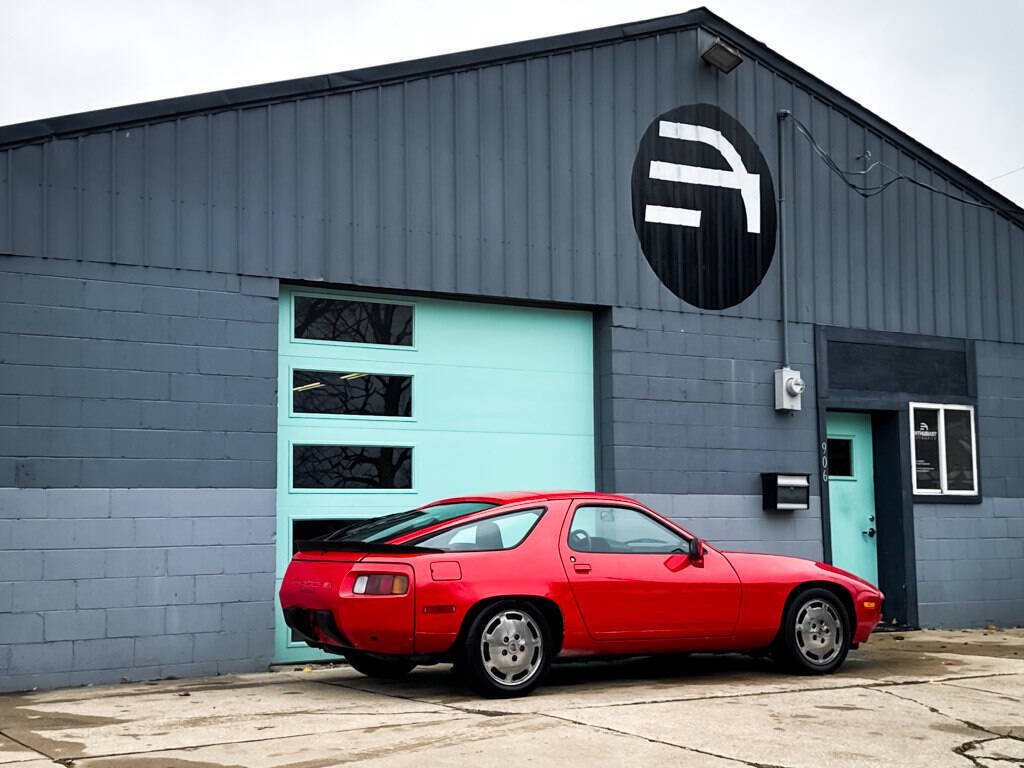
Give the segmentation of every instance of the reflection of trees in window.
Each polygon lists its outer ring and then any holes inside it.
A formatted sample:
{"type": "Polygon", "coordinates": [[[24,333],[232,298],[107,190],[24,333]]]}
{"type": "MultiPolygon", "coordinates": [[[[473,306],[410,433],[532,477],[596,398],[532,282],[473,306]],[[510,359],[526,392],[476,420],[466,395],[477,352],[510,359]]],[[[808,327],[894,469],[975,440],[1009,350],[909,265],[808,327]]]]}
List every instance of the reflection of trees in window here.
{"type": "Polygon", "coordinates": [[[373,374],[354,372],[338,372],[295,370],[293,374],[293,411],[299,413],[411,417],[411,377],[373,374]]]}
{"type": "Polygon", "coordinates": [[[360,343],[412,346],[413,312],[412,306],[299,296],[295,298],[295,338],[360,343]]]}
{"type": "Polygon", "coordinates": [[[294,445],[293,450],[293,488],[380,489],[411,488],[411,467],[412,447],[377,446],[308,445],[294,445]]]}
{"type": "Polygon", "coordinates": [[[971,428],[971,413],[963,410],[945,410],[944,415],[947,486],[949,490],[971,491],[975,488],[973,455],[974,451],[971,428]]]}

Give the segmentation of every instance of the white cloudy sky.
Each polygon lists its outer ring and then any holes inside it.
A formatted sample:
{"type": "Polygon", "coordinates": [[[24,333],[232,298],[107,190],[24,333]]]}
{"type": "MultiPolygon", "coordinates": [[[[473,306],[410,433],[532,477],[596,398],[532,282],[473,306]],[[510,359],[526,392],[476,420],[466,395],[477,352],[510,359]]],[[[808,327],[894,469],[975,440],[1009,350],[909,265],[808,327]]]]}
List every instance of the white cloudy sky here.
{"type": "MultiPolygon", "coordinates": [[[[167,0],[0,0],[0,125],[128,103],[348,69],[666,15],[694,7],[683,0],[518,0],[509,3],[492,0],[167,0]]],[[[710,9],[847,94],[1024,206],[1024,169],[992,179],[1024,166],[1024,90],[1020,32],[1024,27],[1024,0],[705,0],[710,9]]]]}

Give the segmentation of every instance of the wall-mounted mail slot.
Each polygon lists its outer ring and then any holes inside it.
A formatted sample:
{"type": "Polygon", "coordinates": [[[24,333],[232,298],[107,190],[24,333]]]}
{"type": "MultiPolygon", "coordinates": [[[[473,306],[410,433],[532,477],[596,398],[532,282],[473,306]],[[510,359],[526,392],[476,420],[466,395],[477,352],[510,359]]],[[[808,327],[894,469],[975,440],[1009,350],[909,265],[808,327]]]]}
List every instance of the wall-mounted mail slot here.
{"type": "Polygon", "coordinates": [[[789,511],[803,509],[809,509],[810,474],[761,473],[763,505],[763,511],[789,511]]]}

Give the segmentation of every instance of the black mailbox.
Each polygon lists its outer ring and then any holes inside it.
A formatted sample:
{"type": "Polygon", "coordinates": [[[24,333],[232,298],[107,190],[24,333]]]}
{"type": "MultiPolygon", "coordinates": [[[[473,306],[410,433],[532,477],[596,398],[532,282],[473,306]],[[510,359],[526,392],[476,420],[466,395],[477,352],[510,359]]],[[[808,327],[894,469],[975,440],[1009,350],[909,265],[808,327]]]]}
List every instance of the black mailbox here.
{"type": "Polygon", "coordinates": [[[763,505],[763,511],[789,511],[801,509],[809,509],[810,474],[761,473],[763,505]]]}

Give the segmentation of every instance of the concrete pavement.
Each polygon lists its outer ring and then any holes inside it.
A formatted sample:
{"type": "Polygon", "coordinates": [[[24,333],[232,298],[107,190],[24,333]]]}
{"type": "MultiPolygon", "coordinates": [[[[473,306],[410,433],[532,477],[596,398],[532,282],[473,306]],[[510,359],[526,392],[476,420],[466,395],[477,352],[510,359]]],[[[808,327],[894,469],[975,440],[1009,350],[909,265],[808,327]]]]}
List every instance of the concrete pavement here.
{"type": "Polygon", "coordinates": [[[525,699],[484,700],[464,692],[445,665],[419,669],[403,681],[372,681],[345,667],[289,667],[270,673],[5,695],[0,696],[0,767],[27,768],[61,765],[83,768],[324,768],[343,765],[378,767],[549,765],[611,766],[626,765],[726,768],[740,765],[821,768],[825,766],[1024,766],[1024,630],[880,634],[852,654],[839,675],[809,678],[782,674],[766,661],[739,656],[695,656],[679,662],[645,659],[555,666],[545,685],[525,699]]]}

